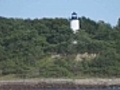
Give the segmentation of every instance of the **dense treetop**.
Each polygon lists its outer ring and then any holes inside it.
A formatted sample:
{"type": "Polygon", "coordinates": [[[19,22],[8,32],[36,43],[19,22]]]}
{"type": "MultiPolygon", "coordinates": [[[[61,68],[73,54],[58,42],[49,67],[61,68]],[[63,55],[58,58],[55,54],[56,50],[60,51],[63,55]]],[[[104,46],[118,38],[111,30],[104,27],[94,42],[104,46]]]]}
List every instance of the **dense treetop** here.
{"type": "Polygon", "coordinates": [[[69,27],[69,20],[64,18],[57,18],[53,19],[49,18],[37,19],[32,20],[30,19],[22,19],[10,18],[0,17],[0,75],[2,76],[7,75],[14,74],[17,76],[25,75],[27,77],[77,77],[79,78],[83,76],[108,77],[106,76],[113,77],[120,77],[120,23],[120,19],[118,19],[118,21],[117,25],[113,27],[109,24],[102,21],[96,22],[88,18],[84,17],[79,18],[81,25],[80,23],[81,29],[75,34],[73,34],[73,32],[69,27]],[[78,54],[87,53],[93,53],[97,55],[97,57],[92,60],[75,61],[75,56],[78,54]],[[50,57],[54,55],[59,55],[62,57],[58,58],[52,58],[50,57]],[[72,44],[73,40],[77,40],[78,42],[76,45],[72,44]]]}

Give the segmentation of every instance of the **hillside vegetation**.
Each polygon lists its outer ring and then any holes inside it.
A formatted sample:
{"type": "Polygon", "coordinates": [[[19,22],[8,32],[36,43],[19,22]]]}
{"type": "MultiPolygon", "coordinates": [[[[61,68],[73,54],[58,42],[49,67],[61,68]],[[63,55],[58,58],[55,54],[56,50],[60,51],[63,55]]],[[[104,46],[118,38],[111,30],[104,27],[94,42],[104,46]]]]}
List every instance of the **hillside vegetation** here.
{"type": "Polygon", "coordinates": [[[37,19],[32,20],[30,19],[22,19],[8,18],[0,17],[0,76],[2,77],[8,75],[14,75],[15,77],[24,78],[59,78],[74,78],[97,77],[120,77],[120,19],[118,19],[118,21],[117,25],[113,27],[109,24],[102,21],[96,22],[88,18],[84,17],[79,18],[81,22],[81,30],[80,30],[75,34],[73,34],[73,32],[69,27],[69,22],[67,19],[61,18],[57,18],[53,19],[49,18],[37,19]],[[89,58],[83,57],[80,61],[78,57],[76,61],[75,59],[79,55],[85,55],[86,52],[88,56],[89,57],[91,56],[89,55],[95,55],[95,57],[93,58],[89,58]],[[73,40],[77,40],[79,42],[76,44],[72,44],[73,40]]]}

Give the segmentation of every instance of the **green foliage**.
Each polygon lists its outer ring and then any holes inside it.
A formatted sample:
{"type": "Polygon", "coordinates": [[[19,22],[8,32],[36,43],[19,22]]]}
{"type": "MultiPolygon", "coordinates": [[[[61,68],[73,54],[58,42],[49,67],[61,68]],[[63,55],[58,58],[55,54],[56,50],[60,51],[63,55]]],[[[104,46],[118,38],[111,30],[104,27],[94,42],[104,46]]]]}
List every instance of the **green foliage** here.
{"type": "Polygon", "coordinates": [[[119,57],[120,51],[120,19],[118,19],[118,24],[114,27],[112,28],[110,24],[108,24],[103,21],[96,22],[85,17],[79,18],[81,22],[81,29],[75,34],[73,34],[73,32],[69,27],[69,22],[67,19],[61,18],[49,19],[45,18],[41,19],[33,19],[35,20],[27,19],[17,19],[0,17],[0,75],[7,75],[14,74],[19,77],[23,78],[42,77],[47,77],[45,78],[51,77],[55,78],[60,77],[68,78],[69,77],[86,77],[90,76],[95,77],[120,77],[120,55],[119,57]],[[77,54],[82,53],[86,53],[84,52],[92,53],[97,55],[97,57],[92,60],[76,61],[74,60],[77,54]],[[79,41],[76,45],[72,43],[75,40],[79,41]],[[55,58],[51,57],[55,55],[59,55],[59,57],[55,58]]]}

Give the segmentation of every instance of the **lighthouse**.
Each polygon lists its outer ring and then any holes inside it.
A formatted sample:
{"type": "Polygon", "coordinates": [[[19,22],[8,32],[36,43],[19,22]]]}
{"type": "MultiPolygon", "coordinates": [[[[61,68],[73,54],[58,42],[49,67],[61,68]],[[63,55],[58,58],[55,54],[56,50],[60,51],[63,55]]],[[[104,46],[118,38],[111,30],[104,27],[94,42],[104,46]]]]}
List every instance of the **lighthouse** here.
{"type": "Polygon", "coordinates": [[[71,16],[70,23],[70,28],[73,30],[74,34],[78,31],[77,30],[81,29],[80,28],[79,24],[80,26],[79,21],[77,15],[76,11],[75,13],[74,11],[71,16]]]}

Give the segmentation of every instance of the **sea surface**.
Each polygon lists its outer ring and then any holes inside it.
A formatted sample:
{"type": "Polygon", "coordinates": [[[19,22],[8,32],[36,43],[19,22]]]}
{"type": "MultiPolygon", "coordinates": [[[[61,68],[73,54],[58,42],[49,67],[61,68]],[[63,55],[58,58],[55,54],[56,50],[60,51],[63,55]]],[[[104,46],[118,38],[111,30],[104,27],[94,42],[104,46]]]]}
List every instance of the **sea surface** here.
{"type": "MultiPolygon", "coordinates": [[[[108,89],[110,88],[102,89],[96,89],[92,88],[94,89],[28,89],[31,90],[120,90],[120,88],[116,88],[108,89]]],[[[24,89],[20,89],[23,90],[24,90],[24,89]]],[[[26,90],[27,89],[25,89],[25,90],[26,90]]]]}

